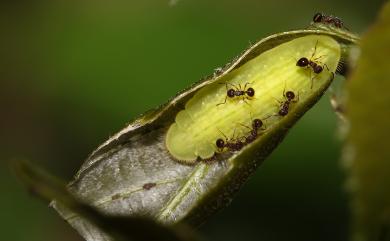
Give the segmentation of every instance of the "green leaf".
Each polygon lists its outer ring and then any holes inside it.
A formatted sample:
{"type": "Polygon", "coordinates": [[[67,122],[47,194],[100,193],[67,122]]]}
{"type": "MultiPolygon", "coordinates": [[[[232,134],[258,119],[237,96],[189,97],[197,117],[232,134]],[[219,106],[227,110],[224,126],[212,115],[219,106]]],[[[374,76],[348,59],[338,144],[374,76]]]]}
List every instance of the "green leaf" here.
{"type": "MultiPolygon", "coordinates": [[[[358,37],[348,33],[333,30],[321,25],[313,25],[310,29],[280,33],[268,37],[256,43],[230,63],[209,77],[184,90],[167,103],[135,120],[124,129],[104,143],[88,157],[68,187],[72,194],[105,214],[125,216],[149,216],[161,223],[175,225],[186,222],[196,226],[202,223],[211,215],[229,204],[235,194],[247,179],[282,140],[292,126],[298,121],[300,117],[316,103],[332,82],[333,76],[329,71],[334,72],[339,61],[347,56],[350,48],[358,43],[358,37]],[[223,102],[225,86],[218,83],[238,83],[233,81],[237,75],[248,76],[251,73],[262,78],[253,80],[255,85],[260,83],[270,86],[255,90],[263,94],[250,101],[249,106],[237,101],[226,103],[220,111],[221,115],[234,118],[229,121],[220,121],[220,115],[202,111],[202,107],[189,111],[190,115],[199,115],[192,121],[205,120],[198,122],[203,126],[191,132],[196,138],[169,139],[167,132],[175,123],[188,124],[177,119],[178,113],[191,106],[200,106],[204,105],[208,108],[216,108],[216,104],[209,104],[209,100],[219,103],[223,102]],[[247,135],[248,130],[242,125],[250,125],[252,116],[266,111],[270,118],[263,115],[258,118],[267,119],[266,128],[256,140],[235,151],[219,150],[215,145],[215,131],[209,131],[210,127],[220,128],[231,137],[236,126],[240,126],[239,134],[241,139],[247,135]],[[318,42],[318,50],[330,68],[316,76],[313,88],[311,88],[310,69],[296,66],[297,57],[303,55],[310,58],[318,42]],[[287,115],[283,117],[277,114],[280,107],[276,100],[285,101],[283,91],[293,89],[296,95],[287,115]],[[185,143],[191,146],[184,155],[178,153],[179,149],[175,149],[175,145],[185,143]],[[209,156],[211,147],[215,154],[206,160],[198,160],[209,156]],[[264,66],[268,66],[272,70],[265,76],[264,66]],[[238,114],[231,114],[251,107],[257,107],[238,114]],[[204,155],[197,146],[208,148],[204,155]],[[262,66],[250,64],[259,60],[262,66]],[[188,150],[194,150],[194,155],[188,155],[188,150]],[[190,156],[185,162],[180,158],[190,156]],[[260,82],[268,78],[269,82],[260,82]],[[259,71],[252,72],[259,66],[259,71]]],[[[81,217],[54,206],[64,218],[88,240],[104,240],[104,234],[92,226],[85,223],[81,217]],[[93,233],[94,237],[86,235],[93,233]]],[[[174,131],[172,136],[185,133],[182,124],[180,132],[174,131]]],[[[250,76],[236,81],[251,81],[250,76]]]]}
{"type": "Polygon", "coordinates": [[[97,233],[92,232],[81,233],[85,238],[93,240],[111,240],[122,241],[120,240],[147,241],[153,240],[160,241],[195,241],[192,231],[182,226],[174,228],[169,228],[157,223],[151,219],[143,217],[125,217],[104,215],[96,210],[95,208],[81,202],[75,198],[68,192],[64,183],[51,175],[28,162],[17,161],[12,163],[14,171],[19,178],[27,187],[35,195],[47,202],[51,200],[56,199],[50,204],[54,207],[61,213],[73,214],[76,222],[70,221],[71,217],[67,217],[67,221],[73,224],[77,224],[77,218],[82,218],[83,227],[87,230],[96,230],[95,226],[99,228],[97,233]],[[103,230],[104,232],[98,231],[103,230]]]}
{"type": "Polygon", "coordinates": [[[352,195],[353,227],[353,240],[360,241],[390,241],[390,143],[389,139],[390,129],[390,64],[389,60],[390,52],[390,4],[387,3],[372,28],[367,32],[362,40],[361,49],[361,56],[358,61],[356,69],[348,80],[348,87],[347,116],[350,122],[350,129],[344,154],[345,164],[348,168],[349,174],[347,185],[352,195]]]}

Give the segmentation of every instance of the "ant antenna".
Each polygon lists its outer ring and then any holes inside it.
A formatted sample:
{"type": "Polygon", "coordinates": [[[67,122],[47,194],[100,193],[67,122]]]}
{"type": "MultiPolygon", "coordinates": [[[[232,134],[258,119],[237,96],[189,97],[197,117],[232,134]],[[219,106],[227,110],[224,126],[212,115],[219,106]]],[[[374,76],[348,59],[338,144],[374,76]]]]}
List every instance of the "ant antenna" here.
{"type": "Polygon", "coordinates": [[[220,133],[221,134],[224,136],[225,140],[228,140],[227,136],[217,127],[216,128],[220,133]]]}
{"type": "Polygon", "coordinates": [[[314,49],[314,51],[310,59],[312,59],[314,56],[316,52],[318,43],[318,39],[317,39],[314,49]]]}
{"type": "Polygon", "coordinates": [[[283,82],[285,82],[284,85],[283,96],[285,96],[286,84],[286,80],[283,82]]]}

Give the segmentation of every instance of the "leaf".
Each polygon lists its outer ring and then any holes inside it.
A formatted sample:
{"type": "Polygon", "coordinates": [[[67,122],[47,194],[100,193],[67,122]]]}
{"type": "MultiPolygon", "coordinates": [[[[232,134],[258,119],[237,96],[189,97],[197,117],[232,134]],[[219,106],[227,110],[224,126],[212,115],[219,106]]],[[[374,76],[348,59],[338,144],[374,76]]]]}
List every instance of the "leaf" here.
{"type": "MultiPolygon", "coordinates": [[[[339,60],[349,53],[350,47],[358,43],[358,38],[353,35],[334,31],[326,28],[319,29],[314,26],[310,29],[280,33],[268,37],[256,43],[233,61],[212,75],[183,91],[167,103],[135,120],[124,129],[97,148],[84,163],[68,187],[72,194],[105,214],[125,216],[149,216],[161,223],[175,225],[184,222],[197,226],[206,220],[211,215],[229,204],[235,194],[247,179],[282,140],[289,130],[303,114],[313,106],[324,93],[333,80],[333,76],[329,71],[335,71],[339,60]],[[179,112],[186,108],[190,108],[190,102],[203,103],[210,108],[216,106],[205,100],[215,96],[222,96],[225,86],[218,83],[230,82],[237,76],[249,76],[246,71],[269,66],[271,73],[264,75],[267,70],[255,72],[253,76],[262,76],[273,81],[264,82],[264,95],[267,100],[255,100],[250,103],[260,107],[239,115],[234,114],[235,122],[241,124],[241,139],[245,136],[243,124],[250,125],[252,111],[256,113],[270,111],[265,130],[256,140],[235,151],[218,151],[214,141],[205,143],[215,149],[215,155],[206,160],[193,160],[184,162],[173,157],[179,157],[166,146],[166,132],[174,124],[179,112]],[[320,42],[319,49],[330,69],[317,76],[314,87],[310,88],[309,70],[296,66],[297,56],[304,53],[309,58],[316,45],[320,42]],[[275,100],[284,101],[283,93],[286,88],[294,88],[296,95],[287,116],[282,117],[278,115],[279,104],[275,100]],[[251,64],[259,58],[265,64],[260,66],[251,64]],[[290,80],[295,80],[286,84],[290,80]]],[[[99,230],[90,225],[86,225],[82,218],[54,206],[64,218],[88,240],[102,240],[99,230]],[[88,233],[93,233],[98,236],[88,237],[88,233]]],[[[235,128],[232,121],[220,121],[218,114],[203,113],[201,108],[191,111],[192,115],[202,113],[198,118],[203,118],[202,128],[198,128],[200,136],[206,132],[207,128],[213,128],[213,124],[220,124],[224,130],[233,132],[235,128]]],[[[183,138],[199,155],[196,147],[204,145],[205,139],[193,139],[187,140],[183,138]]],[[[228,117],[237,110],[231,107],[234,103],[228,103],[218,112],[228,117]]],[[[212,134],[214,130],[204,135],[206,139],[212,134]]]]}
{"type": "Polygon", "coordinates": [[[111,216],[105,215],[99,212],[94,208],[81,202],[72,196],[67,190],[63,182],[52,176],[43,170],[36,167],[31,163],[24,161],[17,161],[12,163],[14,171],[19,178],[27,187],[31,192],[42,199],[47,202],[51,200],[56,199],[51,204],[61,213],[73,214],[73,217],[67,217],[67,220],[71,223],[78,223],[69,220],[73,218],[82,218],[82,224],[86,229],[91,230],[87,227],[98,227],[105,232],[88,232],[82,234],[92,240],[116,240],[151,241],[149,240],[164,241],[192,241],[196,240],[193,235],[192,231],[182,226],[174,228],[169,228],[157,223],[150,219],[143,217],[129,217],[111,216]]]}
{"type": "Polygon", "coordinates": [[[384,7],[376,22],[363,38],[361,48],[361,56],[357,63],[357,67],[348,81],[348,87],[347,116],[350,122],[350,128],[344,153],[345,164],[348,168],[349,175],[347,185],[352,195],[353,227],[353,240],[360,241],[390,241],[390,153],[389,149],[390,145],[389,137],[390,129],[390,97],[389,93],[390,85],[390,64],[389,60],[390,52],[390,6],[388,2],[384,7]]]}

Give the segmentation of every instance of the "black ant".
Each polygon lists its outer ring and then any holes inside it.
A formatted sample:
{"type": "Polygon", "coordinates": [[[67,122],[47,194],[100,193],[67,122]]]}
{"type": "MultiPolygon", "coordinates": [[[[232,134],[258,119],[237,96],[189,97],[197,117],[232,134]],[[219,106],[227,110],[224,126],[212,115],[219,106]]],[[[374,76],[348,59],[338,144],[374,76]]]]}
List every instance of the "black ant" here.
{"type": "Polygon", "coordinates": [[[278,115],[282,116],[286,116],[288,114],[290,106],[291,103],[295,103],[299,101],[299,93],[296,100],[295,97],[295,93],[292,91],[287,91],[287,93],[284,89],[283,94],[284,98],[285,96],[285,101],[281,102],[280,103],[280,108],[278,112],[278,115]]]}
{"type": "Polygon", "coordinates": [[[237,151],[241,150],[244,145],[244,144],[245,143],[240,140],[235,140],[235,141],[231,139],[232,140],[224,140],[220,138],[216,140],[216,146],[221,150],[225,149],[223,148],[228,148],[228,150],[233,151],[237,151]]]}
{"type": "Polygon", "coordinates": [[[225,148],[226,148],[230,151],[238,151],[242,149],[245,143],[238,138],[234,138],[234,134],[233,133],[233,138],[230,139],[228,138],[221,132],[224,137],[225,137],[225,141],[221,138],[220,138],[216,140],[216,145],[219,149],[221,151],[225,148]]]}
{"type": "MultiPolygon", "coordinates": [[[[258,136],[260,128],[264,127],[263,121],[259,119],[254,119],[252,122],[252,128],[249,127],[244,125],[243,126],[248,128],[249,129],[250,129],[249,135],[245,136],[245,144],[248,144],[254,141],[258,136]]],[[[264,130],[265,130],[265,128],[261,129],[264,130]]]]}
{"type": "Polygon", "coordinates": [[[338,28],[344,28],[347,30],[349,29],[345,27],[343,22],[340,18],[333,16],[328,16],[321,13],[316,13],[313,18],[313,22],[318,23],[332,24],[334,26],[338,28]]]}
{"type": "Polygon", "coordinates": [[[238,84],[238,86],[228,83],[225,83],[227,92],[224,102],[217,104],[217,106],[226,103],[228,97],[231,98],[242,96],[244,102],[248,104],[246,101],[246,99],[248,99],[254,96],[255,95],[255,91],[252,87],[246,88],[248,84],[247,82],[242,89],[241,84],[238,84]],[[232,85],[234,87],[229,89],[228,89],[228,84],[232,85]]]}
{"type": "MultiPolygon", "coordinates": [[[[324,56],[320,56],[316,58],[313,58],[316,52],[318,43],[318,40],[317,40],[315,45],[313,54],[312,55],[309,59],[305,57],[300,58],[297,62],[296,65],[297,66],[305,68],[312,68],[312,69],[315,74],[319,74],[323,71],[323,67],[326,67],[327,71],[333,74],[331,75],[334,76],[334,73],[330,71],[327,65],[320,62],[318,60],[324,56]]],[[[311,90],[313,87],[313,82],[314,76],[312,79],[311,74],[311,70],[310,72],[311,86],[311,90]]]]}
{"type": "Polygon", "coordinates": [[[299,94],[298,92],[297,99],[295,93],[292,91],[286,91],[284,87],[283,93],[283,97],[286,99],[283,101],[277,100],[279,104],[279,109],[277,114],[271,115],[263,119],[265,120],[273,116],[282,116],[282,117],[287,115],[289,111],[291,103],[295,103],[299,101],[299,94]]]}

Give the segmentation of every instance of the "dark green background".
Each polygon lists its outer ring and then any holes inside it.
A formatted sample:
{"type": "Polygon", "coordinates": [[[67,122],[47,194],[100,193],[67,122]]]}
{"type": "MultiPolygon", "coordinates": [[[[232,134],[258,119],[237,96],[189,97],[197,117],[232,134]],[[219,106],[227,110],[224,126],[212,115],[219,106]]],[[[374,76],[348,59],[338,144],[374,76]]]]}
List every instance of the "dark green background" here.
{"type": "MultiPolygon", "coordinates": [[[[178,91],[223,65],[255,41],[270,34],[307,26],[315,12],[320,11],[342,17],[349,28],[357,32],[364,32],[373,21],[382,1],[264,1],[180,0],[172,7],[168,1],[88,1],[11,1],[0,3],[0,160],[0,240],[33,241],[59,240],[57,241],[82,240],[54,211],[27,193],[9,170],[8,163],[13,159],[27,159],[44,166],[57,175],[69,180],[90,152],[137,115],[166,101],[178,91]]],[[[260,240],[270,241],[287,240],[307,241],[318,240],[346,240],[348,231],[348,205],[340,162],[341,143],[336,136],[337,120],[326,97],[322,99],[291,131],[285,140],[249,181],[230,206],[209,220],[200,231],[209,241],[260,240]]]]}

